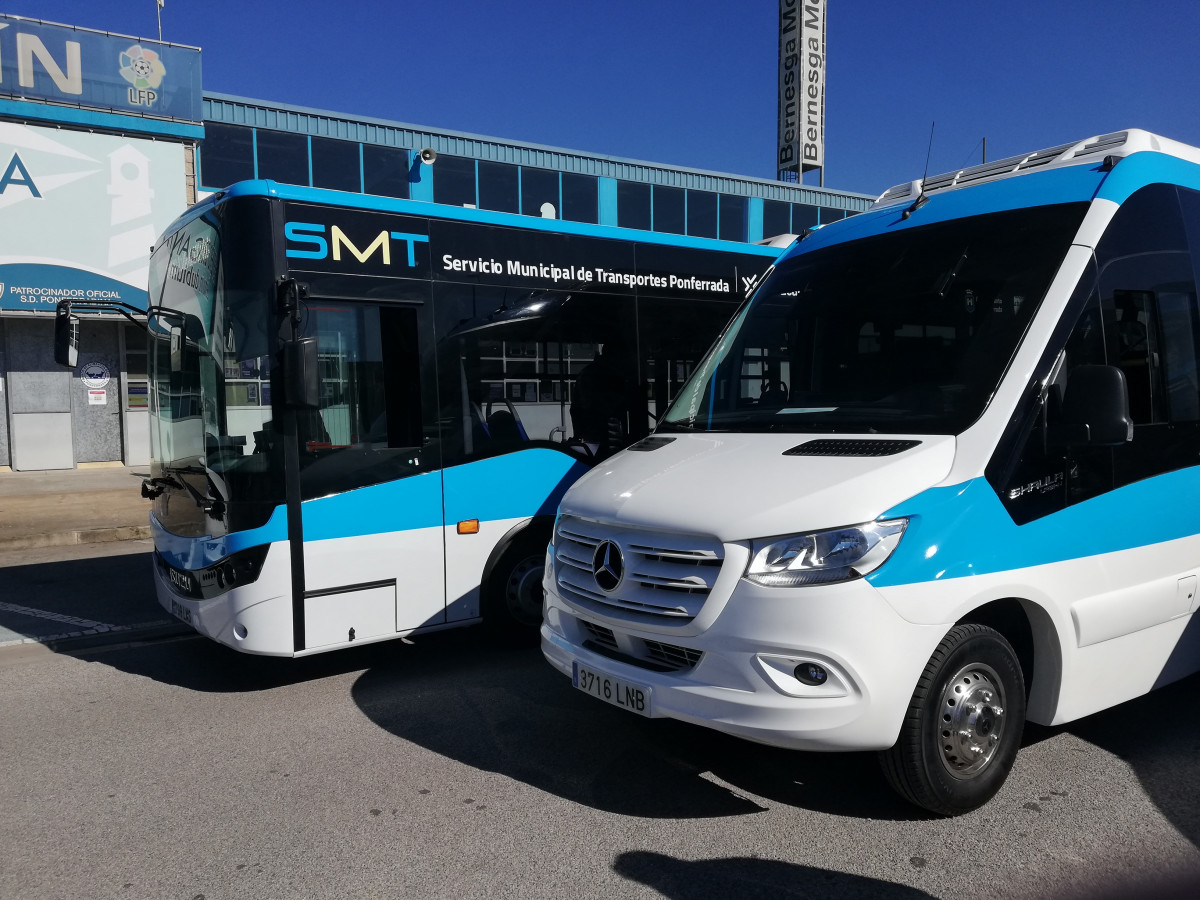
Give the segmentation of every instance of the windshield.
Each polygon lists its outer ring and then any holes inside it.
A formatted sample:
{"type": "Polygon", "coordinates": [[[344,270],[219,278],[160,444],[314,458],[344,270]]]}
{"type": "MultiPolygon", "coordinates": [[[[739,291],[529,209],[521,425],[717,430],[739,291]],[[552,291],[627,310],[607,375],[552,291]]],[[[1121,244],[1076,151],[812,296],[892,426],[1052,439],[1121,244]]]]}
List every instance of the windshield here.
{"type": "Polygon", "coordinates": [[[1005,211],[911,228],[822,248],[785,259],[726,331],[667,413],[659,430],[746,431],[957,434],[979,418],[1015,351],[1081,221],[1087,205],[1079,203],[1005,211]]]}
{"type": "Polygon", "coordinates": [[[152,255],[150,277],[152,304],[148,315],[152,470],[155,488],[161,490],[154,509],[158,520],[172,532],[189,536],[217,535],[262,524],[283,498],[281,479],[282,464],[272,426],[269,335],[270,254],[256,251],[263,238],[251,238],[254,215],[231,217],[240,232],[233,235],[221,227],[226,205],[197,218],[164,240],[152,255]]]}

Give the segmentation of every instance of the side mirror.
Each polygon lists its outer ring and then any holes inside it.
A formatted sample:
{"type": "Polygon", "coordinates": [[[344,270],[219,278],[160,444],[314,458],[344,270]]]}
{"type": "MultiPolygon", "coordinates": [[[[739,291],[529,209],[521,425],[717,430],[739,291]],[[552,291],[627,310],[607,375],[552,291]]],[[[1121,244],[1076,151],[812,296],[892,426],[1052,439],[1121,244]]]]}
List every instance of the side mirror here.
{"type": "Polygon", "coordinates": [[[284,400],[287,406],[297,408],[317,408],[320,404],[318,368],[317,337],[307,337],[284,343],[281,348],[281,361],[284,386],[284,400]]]}
{"type": "Polygon", "coordinates": [[[1125,443],[1133,439],[1133,424],[1129,414],[1128,390],[1124,373],[1119,367],[1105,365],[1082,365],[1070,372],[1061,409],[1060,421],[1050,426],[1048,437],[1051,443],[1062,445],[1115,446],[1125,443]]]}
{"type": "Polygon", "coordinates": [[[62,301],[57,306],[55,322],[54,345],[54,360],[60,365],[74,369],[78,363],[79,325],[79,318],[71,314],[69,301],[62,301]]]}
{"type": "Polygon", "coordinates": [[[177,373],[182,372],[184,367],[183,356],[185,349],[185,339],[182,325],[170,325],[169,332],[170,372],[177,373]]]}

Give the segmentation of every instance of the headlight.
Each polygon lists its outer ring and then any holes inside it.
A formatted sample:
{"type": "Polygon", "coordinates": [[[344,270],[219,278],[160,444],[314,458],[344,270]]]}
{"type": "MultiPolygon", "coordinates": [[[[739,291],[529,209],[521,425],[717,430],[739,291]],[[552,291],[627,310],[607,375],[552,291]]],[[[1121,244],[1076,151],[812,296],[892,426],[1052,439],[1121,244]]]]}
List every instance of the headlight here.
{"type": "Polygon", "coordinates": [[[906,518],[860,524],[859,525],[806,534],[755,540],[751,541],[751,559],[744,577],[753,583],[765,586],[791,587],[845,581],[864,576],[880,566],[895,549],[908,523],[906,518]]]}

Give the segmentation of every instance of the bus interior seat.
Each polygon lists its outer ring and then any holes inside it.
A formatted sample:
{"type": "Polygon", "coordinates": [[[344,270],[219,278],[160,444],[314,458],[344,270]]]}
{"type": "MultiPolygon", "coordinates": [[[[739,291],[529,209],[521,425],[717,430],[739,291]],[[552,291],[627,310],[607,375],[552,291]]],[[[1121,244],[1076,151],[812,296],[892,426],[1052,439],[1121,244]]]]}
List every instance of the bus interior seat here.
{"type": "Polygon", "coordinates": [[[488,433],[494,445],[507,447],[519,444],[527,440],[520,425],[515,417],[509,410],[502,408],[491,413],[486,422],[488,433]]]}

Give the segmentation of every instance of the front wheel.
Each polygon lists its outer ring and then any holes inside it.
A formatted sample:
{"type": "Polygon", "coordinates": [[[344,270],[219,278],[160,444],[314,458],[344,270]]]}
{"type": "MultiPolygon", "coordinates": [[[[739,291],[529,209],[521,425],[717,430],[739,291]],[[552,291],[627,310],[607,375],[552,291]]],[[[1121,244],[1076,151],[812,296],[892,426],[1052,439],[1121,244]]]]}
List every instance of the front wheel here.
{"type": "Polygon", "coordinates": [[[1003,785],[1015,760],[1025,722],[1025,687],[1021,668],[1012,647],[999,632],[979,624],[960,624],[951,629],[932,655],[916,687],[896,744],[880,756],[887,780],[906,800],[940,815],[951,816],[967,812],[985,804],[1003,785]]]}
{"type": "Polygon", "coordinates": [[[544,596],[542,585],[546,552],[547,537],[538,533],[519,536],[498,561],[484,587],[483,604],[484,622],[494,630],[511,635],[535,635],[541,623],[544,596]]]}

